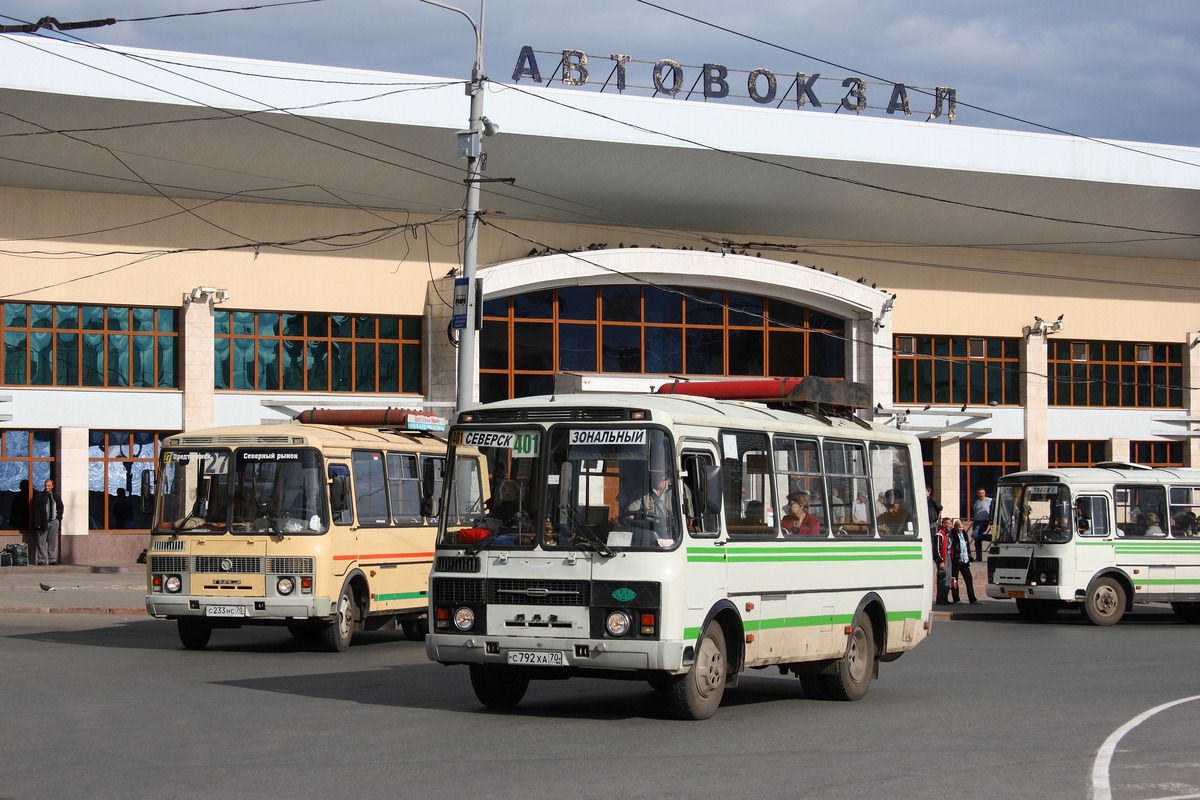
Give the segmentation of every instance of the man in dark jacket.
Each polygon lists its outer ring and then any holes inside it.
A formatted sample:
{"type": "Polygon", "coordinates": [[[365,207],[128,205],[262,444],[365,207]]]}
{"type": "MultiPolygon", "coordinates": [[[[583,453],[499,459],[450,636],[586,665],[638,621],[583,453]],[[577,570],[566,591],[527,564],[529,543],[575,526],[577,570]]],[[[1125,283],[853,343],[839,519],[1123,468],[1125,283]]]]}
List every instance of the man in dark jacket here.
{"type": "Polygon", "coordinates": [[[62,499],[55,487],[54,479],[46,479],[43,485],[43,490],[34,496],[32,511],[32,525],[37,538],[36,553],[36,564],[58,564],[56,555],[64,506],[62,499]]]}

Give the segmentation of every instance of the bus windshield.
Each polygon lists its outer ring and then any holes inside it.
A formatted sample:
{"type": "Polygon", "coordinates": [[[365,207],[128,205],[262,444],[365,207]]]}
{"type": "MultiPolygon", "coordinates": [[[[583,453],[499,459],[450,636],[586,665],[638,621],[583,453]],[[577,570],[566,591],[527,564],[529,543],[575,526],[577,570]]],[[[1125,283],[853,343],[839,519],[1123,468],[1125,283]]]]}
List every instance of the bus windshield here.
{"type": "Polygon", "coordinates": [[[994,520],[998,543],[1062,543],[1071,540],[1073,520],[1070,492],[1065,485],[1051,483],[1001,484],[997,492],[997,509],[994,520]]]}
{"type": "Polygon", "coordinates": [[[165,449],[162,458],[158,511],[154,527],[156,533],[222,532],[283,534],[320,533],[326,531],[329,515],[325,499],[322,459],[316,450],[255,448],[232,451],[224,448],[165,449]]]}

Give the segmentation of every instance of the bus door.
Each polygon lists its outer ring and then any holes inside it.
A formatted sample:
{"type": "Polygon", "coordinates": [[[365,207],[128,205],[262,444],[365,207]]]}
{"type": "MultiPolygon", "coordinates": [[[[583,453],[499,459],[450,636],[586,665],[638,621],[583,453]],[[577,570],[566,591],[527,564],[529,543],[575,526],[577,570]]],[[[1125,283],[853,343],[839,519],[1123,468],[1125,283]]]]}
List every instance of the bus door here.
{"type": "Polygon", "coordinates": [[[1073,550],[1074,564],[1062,563],[1060,574],[1063,580],[1074,571],[1080,584],[1077,588],[1085,588],[1091,577],[1115,563],[1115,543],[1112,538],[1113,530],[1109,498],[1103,495],[1077,494],[1075,498],[1074,515],[1075,530],[1079,540],[1079,546],[1063,551],[1064,559],[1070,558],[1073,550]]]}
{"type": "Polygon", "coordinates": [[[726,541],[721,522],[722,492],[719,485],[720,472],[716,452],[708,443],[685,442],[681,462],[682,501],[687,531],[685,543],[687,557],[685,585],[687,609],[706,611],[718,597],[723,595],[727,583],[726,568],[726,541]]]}

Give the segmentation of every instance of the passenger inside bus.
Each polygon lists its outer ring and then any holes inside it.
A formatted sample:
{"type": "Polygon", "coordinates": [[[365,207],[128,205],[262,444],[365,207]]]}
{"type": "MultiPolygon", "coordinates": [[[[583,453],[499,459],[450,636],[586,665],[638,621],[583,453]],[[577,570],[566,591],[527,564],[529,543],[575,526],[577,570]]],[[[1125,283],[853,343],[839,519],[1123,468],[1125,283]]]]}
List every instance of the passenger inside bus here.
{"type": "Polygon", "coordinates": [[[907,531],[911,516],[908,510],[904,508],[900,500],[893,497],[886,509],[877,517],[881,534],[901,535],[907,531]]]}
{"type": "Polygon", "coordinates": [[[792,492],[787,497],[787,512],[781,521],[781,526],[785,535],[795,535],[818,536],[822,533],[820,521],[814,514],[810,513],[811,503],[811,496],[804,492],[792,492]]]}

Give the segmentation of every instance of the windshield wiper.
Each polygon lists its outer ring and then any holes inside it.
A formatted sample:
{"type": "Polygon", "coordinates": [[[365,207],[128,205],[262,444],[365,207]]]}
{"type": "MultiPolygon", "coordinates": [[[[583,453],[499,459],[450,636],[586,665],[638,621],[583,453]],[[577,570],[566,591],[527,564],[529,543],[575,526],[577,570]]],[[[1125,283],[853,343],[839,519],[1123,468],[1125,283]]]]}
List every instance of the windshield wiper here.
{"type": "Polygon", "coordinates": [[[493,529],[486,536],[468,547],[464,548],[464,554],[468,556],[474,556],[499,536],[503,532],[503,527],[500,521],[495,519],[481,519],[482,525],[493,529]]]}
{"type": "Polygon", "coordinates": [[[570,533],[581,538],[603,556],[612,558],[615,554],[592,528],[580,520],[578,509],[565,504],[559,509],[566,512],[565,516],[569,524],[570,533]]]}

